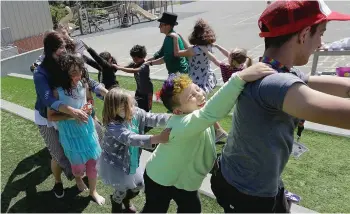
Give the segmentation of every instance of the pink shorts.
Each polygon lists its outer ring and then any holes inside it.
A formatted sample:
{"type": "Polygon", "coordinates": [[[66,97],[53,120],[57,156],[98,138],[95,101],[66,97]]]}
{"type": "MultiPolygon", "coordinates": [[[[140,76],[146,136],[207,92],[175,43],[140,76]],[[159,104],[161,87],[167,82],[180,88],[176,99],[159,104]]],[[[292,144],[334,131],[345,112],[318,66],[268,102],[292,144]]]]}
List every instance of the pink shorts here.
{"type": "Polygon", "coordinates": [[[86,173],[88,178],[93,178],[91,179],[97,178],[97,174],[96,165],[97,161],[92,159],[91,159],[84,164],[75,165],[71,165],[73,175],[76,177],[79,177],[84,175],[85,170],[86,168],[86,173]]]}

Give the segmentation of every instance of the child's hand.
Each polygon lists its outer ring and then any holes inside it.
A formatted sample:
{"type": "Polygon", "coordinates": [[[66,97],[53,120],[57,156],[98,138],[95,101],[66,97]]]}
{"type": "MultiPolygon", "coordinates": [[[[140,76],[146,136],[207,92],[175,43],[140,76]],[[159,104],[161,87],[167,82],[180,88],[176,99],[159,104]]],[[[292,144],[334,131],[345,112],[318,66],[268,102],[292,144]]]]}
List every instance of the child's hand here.
{"type": "Polygon", "coordinates": [[[169,141],[170,131],[171,133],[171,128],[167,128],[165,129],[159,134],[160,138],[160,143],[167,143],[169,141]]]}
{"type": "Polygon", "coordinates": [[[259,62],[259,63],[252,65],[252,66],[245,69],[240,72],[237,73],[237,74],[240,78],[246,82],[252,82],[257,80],[268,75],[270,75],[276,73],[278,73],[268,65],[264,63],[259,62]]]}
{"type": "Polygon", "coordinates": [[[169,139],[169,137],[171,130],[170,128],[166,128],[168,129],[164,129],[160,134],[152,136],[151,139],[151,144],[154,144],[167,143],[169,139]]]}
{"type": "Polygon", "coordinates": [[[173,38],[178,38],[180,36],[178,34],[174,33],[169,33],[171,34],[167,35],[173,38]]]}

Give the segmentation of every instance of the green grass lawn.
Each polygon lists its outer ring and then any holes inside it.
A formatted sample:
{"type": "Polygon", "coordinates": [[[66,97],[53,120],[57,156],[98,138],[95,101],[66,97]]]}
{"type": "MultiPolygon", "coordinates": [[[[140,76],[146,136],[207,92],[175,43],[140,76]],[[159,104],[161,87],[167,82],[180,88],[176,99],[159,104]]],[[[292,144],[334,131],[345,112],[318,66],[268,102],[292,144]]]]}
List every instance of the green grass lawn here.
{"type": "MultiPolygon", "coordinates": [[[[33,212],[37,213],[44,212],[60,212],[77,213],[81,212],[88,213],[111,213],[111,205],[109,195],[113,193],[113,189],[105,185],[100,180],[97,185],[99,193],[107,199],[105,206],[99,206],[90,200],[87,193],[78,194],[77,188],[74,186],[74,182],[67,181],[63,175],[63,180],[66,191],[66,196],[62,199],[56,199],[53,195],[51,191],[54,180],[51,174],[49,166],[50,155],[44,147],[44,143],[35,124],[5,111],[1,111],[2,122],[1,129],[2,136],[1,143],[1,166],[2,170],[1,179],[1,212],[15,212],[26,213],[33,212]],[[18,134],[19,130],[21,134],[18,134]]],[[[202,207],[202,211],[206,213],[223,212],[214,200],[201,194],[202,207]]],[[[145,200],[143,192],[132,201],[139,210],[142,209],[145,200]]],[[[173,202],[168,212],[176,212],[176,207],[173,202]]]]}
{"type": "MultiPolygon", "coordinates": [[[[319,212],[350,212],[350,159],[348,153],[350,149],[350,139],[348,138],[334,136],[308,131],[304,131],[302,141],[310,150],[298,159],[291,158],[284,172],[283,177],[286,188],[293,193],[299,194],[302,198],[300,205],[319,212]]],[[[36,128],[32,123],[16,117],[8,113],[2,112],[2,118],[4,122],[1,127],[2,135],[2,189],[4,196],[7,195],[5,185],[9,180],[11,184],[18,182],[25,187],[10,185],[9,195],[13,198],[11,204],[21,202],[22,205],[18,206],[18,212],[26,212],[19,207],[24,206],[28,206],[32,200],[36,203],[35,198],[28,198],[27,188],[35,192],[35,197],[43,198],[48,197],[52,182],[52,175],[47,179],[34,177],[34,169],[31,168],[25,172],[17,173],[19,178],[13,179],[10,173],[15,173],[18,167],[23,162],[43,149],[44,144],[41,139],[36,128]],[[33,188],[31,182],[37,182],[37,189],[33,188]],[[22,131],[18,136],[18,130],[22,131]],[[27,199],[22,199],[27,195],[27,199]]],[[[8,101],[13,102],[28,108],[34,109],[35,95],[33,81],[22,79],[9,77],[1,78],[2,84],[1,90],[2,98],[8,101]]],[[[87,208],[75,208],[73,203],[65,202],[65,207],[69,203],[70,208],[70,212],[78,212],[82,210],[85,212],[109,212],[109,203],[104,207],[100,208],[91,202],[87,208]]],[[[213,200],[207,198],[202,195],[203,208],[203,212],[220,212],[222,211],[213,200]]],[[[130,90],[134,90],[135,85],[133,79],[126,77],[118,78],[122,86],[130,90]]],[[[231,126],[231,118],[227,117],[220,121],[225,130],[229,130],[231,126]]],[[[160,104],[154,102],[152,112],[166,112],[165,108],[160,104]]],[[[101,118],[102,102],[97,99],[96,106],[97,115],[101,118]]],[[[134,201],[140,209],[142,205],[142,195],[134,201]]],[[[41,167],[48,167],[48,154],[41,160],[45,162],[41,167]]],[[[103,187],[102,194],[106,196],[110,194],[107,187],[103,187]]],[[[78,197],[74,200],[78,202],[86,203],[84,197],[78,197]]],[[[217,151],[221,151],[222,146],[218,146],[217,151]]],[[[32,162],[39,158],[31,158],[32,162]]],[[[175,211],[173,206],[170,211],[175,211]]],[[[152,132],[160,131],[156,129],[152,132]]],[[[33,168],[39,168],[38,165],[33,168]]],[[[67,184],[70,187],[72,183],[67,184]]]]}

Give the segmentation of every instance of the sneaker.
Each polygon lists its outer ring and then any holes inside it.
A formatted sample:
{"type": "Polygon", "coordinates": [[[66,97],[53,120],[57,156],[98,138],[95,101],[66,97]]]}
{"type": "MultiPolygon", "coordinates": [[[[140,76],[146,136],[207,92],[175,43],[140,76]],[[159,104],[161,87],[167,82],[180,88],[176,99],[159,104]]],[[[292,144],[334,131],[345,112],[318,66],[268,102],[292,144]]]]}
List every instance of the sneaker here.
{"type": "Polygon", "coordinates": [[[219,129],[215,131],[216,140],[215,141],[216,143],[219,142],[225,138],[229,137],[228,136],[228,135],[223,129],[219,129]]]}
{"type": "Polygon", "coordinates": [[[57,199],[58,198],[63,198],[64,196],[64,190],[63,185],[60,181],[60,183],[56,183],[53,188],[53,191],[57,199]]]}

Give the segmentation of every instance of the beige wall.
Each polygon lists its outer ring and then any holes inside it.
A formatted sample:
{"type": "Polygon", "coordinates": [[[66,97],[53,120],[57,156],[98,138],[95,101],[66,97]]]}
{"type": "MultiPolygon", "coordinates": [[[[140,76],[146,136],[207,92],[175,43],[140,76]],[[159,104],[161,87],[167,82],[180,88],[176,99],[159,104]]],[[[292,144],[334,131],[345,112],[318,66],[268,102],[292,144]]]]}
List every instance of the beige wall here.
{"type": "Polygon", "coordinates": [[[53,25],[50,12],[49,5],[48,1],[1,1],[1,28],[10,27],[13,40],[14,41],[26,38],[37,35],[53,28],[53,25]]]}

